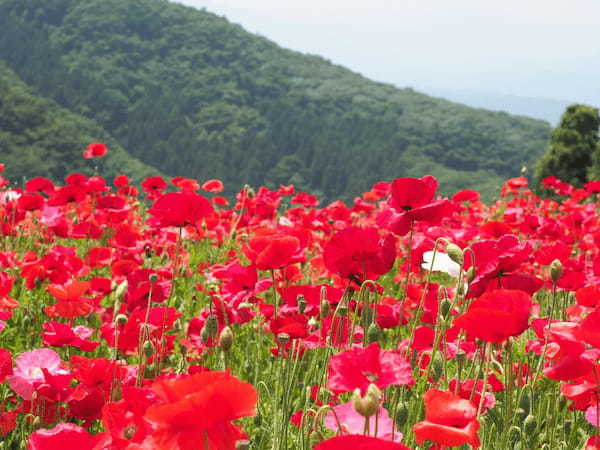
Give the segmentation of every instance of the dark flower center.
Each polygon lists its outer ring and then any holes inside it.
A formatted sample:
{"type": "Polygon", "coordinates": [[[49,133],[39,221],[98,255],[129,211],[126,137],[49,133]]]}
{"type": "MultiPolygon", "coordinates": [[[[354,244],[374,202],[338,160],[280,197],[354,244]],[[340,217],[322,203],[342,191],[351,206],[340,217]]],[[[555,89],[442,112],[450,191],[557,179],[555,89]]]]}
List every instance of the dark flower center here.
{"type": "Polygon", "coordinates": [[[378,375],[367,371],[364,371],[363,374],[368,380],[372,382],[376,382],[378,378],[378,375]]]}

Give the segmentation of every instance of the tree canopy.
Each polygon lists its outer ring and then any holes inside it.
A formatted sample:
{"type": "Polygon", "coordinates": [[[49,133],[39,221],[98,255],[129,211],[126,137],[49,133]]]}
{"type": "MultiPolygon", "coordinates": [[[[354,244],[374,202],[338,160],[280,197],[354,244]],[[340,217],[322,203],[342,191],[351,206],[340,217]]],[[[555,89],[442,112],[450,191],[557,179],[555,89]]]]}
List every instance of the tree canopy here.
{"type": "Polygon", "coordinates": [[[575,186],[581,186],[591,178],[598,178],[600,174],[600,143],[598,135],[600,120],[598,109],[586,105],[574,104],[568,107],[562,117],[559,126],[552,131],[550,143],[545,153],[537,165],[536,172],[536,179],[541,180],[550,176],[554,176],[559,179],[575,186]]]}

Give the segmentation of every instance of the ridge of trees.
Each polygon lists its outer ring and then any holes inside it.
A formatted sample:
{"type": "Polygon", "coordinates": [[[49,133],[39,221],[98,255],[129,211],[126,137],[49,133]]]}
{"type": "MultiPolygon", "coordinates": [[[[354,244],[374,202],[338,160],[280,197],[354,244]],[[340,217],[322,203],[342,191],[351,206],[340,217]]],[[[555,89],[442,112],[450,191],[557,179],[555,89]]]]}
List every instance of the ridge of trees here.
{"type": "Polygon", "coordinates": [[[97,172],[104,176],[111,177],[125,172],[133,181],[138,181],[148,176],[159,175],[159,171],[142,163],[129,155],[105,130],[91,120],[74,114],[59,106],[51,100],[38,96],[19,79],[17,75],[0,62],[0,161],[6,165],[6,176],[13,184],[20,184],[23,178],[30,178],[41,175],[50,177],[54,181],[58,181],[67,174],[77,172],[91,175],[97,172]],[[109,145],[109,151],[104,158],[91,161],[83,158],[83,152],[90,143],[100,140],[109,145]]]}
{"type": "Polygon", "coordinates": [[[161,0],[0,0],[0,57],[30,86],[74,113],[92,119],[110,133],[132,156],[168,175],[202,179],[221,178],[231,193],[245,184],[272,186],[293,183],[300,189],[310,190],[330,199],[339,198],[350,199],[380,180],[406,176],[436,175],[448,193],[461,188],[473,188],[491,196],[503,178],[519,175],[522,165],[532,166],[545,149],[551,129],[546,122],[465,107],[415,92],[372,81],[324,59],[287,50],[214,14],[161,0]]]}

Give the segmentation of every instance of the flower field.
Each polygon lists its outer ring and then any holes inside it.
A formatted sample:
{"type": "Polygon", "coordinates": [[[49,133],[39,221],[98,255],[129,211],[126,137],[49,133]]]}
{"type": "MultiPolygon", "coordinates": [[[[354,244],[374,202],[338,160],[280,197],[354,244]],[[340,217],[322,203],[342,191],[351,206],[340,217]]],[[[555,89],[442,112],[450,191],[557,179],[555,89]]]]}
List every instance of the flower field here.
{"type": "MultiPolygon", "coordinates": [[[[550,177],[543,183],[556,194],[547,200],[533,194],[524,178],[509,179],[502,188],[500,199],[486,206],[475,191],[461,191],[447,199],[437,196],[437,181],[430,176],[379,182],[349,205],[339,201],[323,206],[315,196],[282,185],[278,190],[244,188],[233,200],[222,196],[223,184],[218,180],[148,178],[135,187],[124,174],[112,180],[72,173],[62,183],[35,177],[16,189],[0,176],[0,449],[188,449],[505,449],[599,449],[600,303],[600,181],[578,189],[550,177]]],[[[101,157],[107,149],[97,142],[83,154],[88,158],[101,157]]]]}

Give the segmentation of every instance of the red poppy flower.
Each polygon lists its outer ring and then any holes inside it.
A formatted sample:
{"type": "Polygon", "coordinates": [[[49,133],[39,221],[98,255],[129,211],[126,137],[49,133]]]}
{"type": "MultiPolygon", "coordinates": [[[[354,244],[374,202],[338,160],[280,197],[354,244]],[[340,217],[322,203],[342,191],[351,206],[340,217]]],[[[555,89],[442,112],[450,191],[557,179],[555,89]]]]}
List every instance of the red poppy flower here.
{"type": "Polygon", "coordinates": [[[92,450],[95,446],[97,442],[97,438],[89,433],[83,428],[77,425],[70,423],[60,423],[50,430],[43,429],[36,431],[30,435],[28,450],[62,450],[70,448],[81,450],[92,450]]]}
{"type": "MultiPolygon", "coordinates": [[[[516,272],[522,264],[529,260],[532,254],[532,244],[527,241],[521,243],[516,235],[507,234],[496,240],[482,240],[474,243],[470,246],[474,253],[475,277],[469,285],[467,299],[479,296],[487,289],[492,289],[496,287],[523,290],[532,295],[542,287],[543,283],[540,279],[527,273],[516,272]]],[[[467,267],[472,265],[470,253],[466,253],[467,267]]]]}
{"type": "Polygon", "coordinates": [[[269,327],[271,332],[276,336],[282,333],[286,333],[293,339],[306,337],[308,335],[307,326],[308,318],[302,314],[296,314],[288,316],[281,316],[270,320],[269,327]]]}
{"type": "Polygon", "coordinates": [[[113,183],[115,187],[123,187],[128,185],[129,183],[129,178],[125,175],[118,175],[114,177],[113,183]]]}
{"type": "Polygon", "coordinates": [[[580,327],[575,333],[578,338],[587,343],[595,347],[600,349],[600,309],[596,309],[591,313],[580,323],[580,327]]]}
{"type": "Polygon", "coordinates": [[[125,448],[130,442],[141,443],[150,433],[152,429],[150,423],[143,417],[148,407],[160,401],[154,392],[147,388],[125,387],[122,390],[122,401],[106,403],[102,409],[102,423],[111,435],[113,443],[119,448],[125,448]]]}
{"type": "Polygon", "coordinates": [[[108,148],[105,144],[98,142],[94,142],[89,145],[83,153],[83,157],[87,159],[104,156],[106,153],[108,148]]]}
{"type": "Polygon", "coordinates": [[[209,201],[204,197],[198,194],[191,192],[180,192],[176,193],[168,193],[159,198],[147,212],[155,217],[161,227],[166,227],[170,226],[181,227],[188,225],[195,225],[204,217],[213,212],[213,208],[209,201]]]}
{"type": "Polygon", "coordinates": [[[257,392],[251,384],[241,381],[227,372],[202,372],[184,378],[159,380],[153,384],[152,388],[163,401],[163,404],[150,406],[146,412],[145,417],[157,425],[152,437],[156,448],[164,448],[186,450],[195,450],[204,445],[208,448],[227,450],[234,450],[237,441],[246,437],[240,428],[230,423],[238,418],[256,415],[257,392]]]}
{"type": "Polygon", "coordinates": [[[224,186],[222,181],[217,179],[211,179],[202,184],[202,189],[208,192],[215,193],[219,193],[223,191],[224,190],[224,186]]]}
{"type": "Polygon", "coordinates": [[[12,356],[10,351],[4,348],[0,348],[0,385],[4,381],[6,377],[13,374],[12,361],[12,356]]]}
{"type": "Polygon", "coordinates": [[[17,201],[17,207],[24,211],[32,211],[42,209],[44,203],[44,199],[41,195],[37,194],[22,194],[17,201]]]}
{"type": "Polygon", "coordinates": [[[276,269],[301,261],[303,258],[301,245],[300,241],[297,237],[275,233],[273,234],[267,234],[255,237],[244,247],[243,252],[250,260],[254,262],[259,270],[269,270],[276,269]]]}
{"type": "Polygon", "coordinates": [[[593,285],[582,287],[575,292],[575,297],[578,304],[587,307],[596,307],[600,301],[600,287],[593,285]]]}
{"type": "Polygon", "coordinates": [[[16,428],[17,423],[16,422],[17,415],[17,411],[8,411],[0,412],[0,437],[5,436],[16,428]]]}
{"type": "Polygon", "coordinates": [[[415,178],[398,178],[392,182],[390,190],[390,198],[388,202],[390,209],[384,210],[377,218],[378,225],[387,229],[400,236],[407,234],[415,221],[423,221],[434,224],[439,223],[441,219],[450,213],[450,203],[446,200],[433,201],[438,184],[435,178],[429,175],[419,179],[415,178]]]}
{"type": "Polygon", "coordinates": [[[162,177],[158,176],[149,177],[144,180],[141,184],[144,191],[149,194],[153,194],[161,192],[167,188],[167,183],[162,177]]]}
{"type": "Polygon", "coordinates": [[[25,192],[32,193],[43,192],[47,194],[51,194],[55,188],[53,182],[47,178],[43,177],[36,177],[29,180],[25,185],[25,192]]]}
{"type": "Polygon", "coordinates": [[[45,332],[41,333],[44,345],[58,347],[71,346],[85,352],[90,352],[96,349],[101,343],[85,339],[93,334],[93,329],[82,326],[77,326],[73,328],[65,324],[54,321],[43,323],[42,327],[45,332]]]}
{"type": "Polygon", "coordinates": [[[420,446],[426,441],[431,441],[443,446],[460,446],[468,443],[475,449],[479,448],[480,442],[477,433],[480,424],[476,421],[477,409],[469,400],[463,399],[453,393],[436,389],[431,389],[424,394],[425,412],[425,420],[415,424],[413,428],[417,442],[420,446]]]}
{"type": "Polygon", "coordinates": [[[350,449],[355,450],[410,450],[404,444],[393,442],[386,440],[373,437],[358,435],[349,435],[345,436],[338,436],[328,439],[317,444],[314,450],[346,450],[350,449]]]}
{"type": "Polygon", "coordinates": [[[89,314],[94,309],[94,299],[81,297],[89,290],[90,283],[86,281],[79,281],[71,280],[61,285],[57,284],[48,285],[47,290],[52,295],[59,301],[56,304],[46,307],[44,311],[51,317],[55,317],[72,318],[89,314]]]}
{"type": "Polygon", "coordinates": [[[366,393],[368,386],[372,383],[382,390],[391,385],[414,385],[411,366],[398,352],[381,350],[378,343],[376,342],[365,348],[356,347],[333,356],[329,361],[327,387],[336,393],[351,392],[357,388],[361,390],[362,396],[366,393]]]}
{"type": "Polygon", "coordinates": [[[472,336],[488,342],[502,342],[509,338],[520,334],[528,328],[528,321],[532,306],[531,298],[525,291],[499,289],[485,294],[471,303],[466,313],[454,319],[454,325],[465,330],[472,336]]]}
{"type": "Polygon", "coordinates": [[[394,263],[396,256],[395,236],[391,235],[381,236],[376,228],[369,228],[349,227],[336,233],[324,247],[323,256],[324,263],[328,270],[339,275],[344,278],[349,278],[360,283],[366,279],[376,279],[390,270],[394,263]]]}

